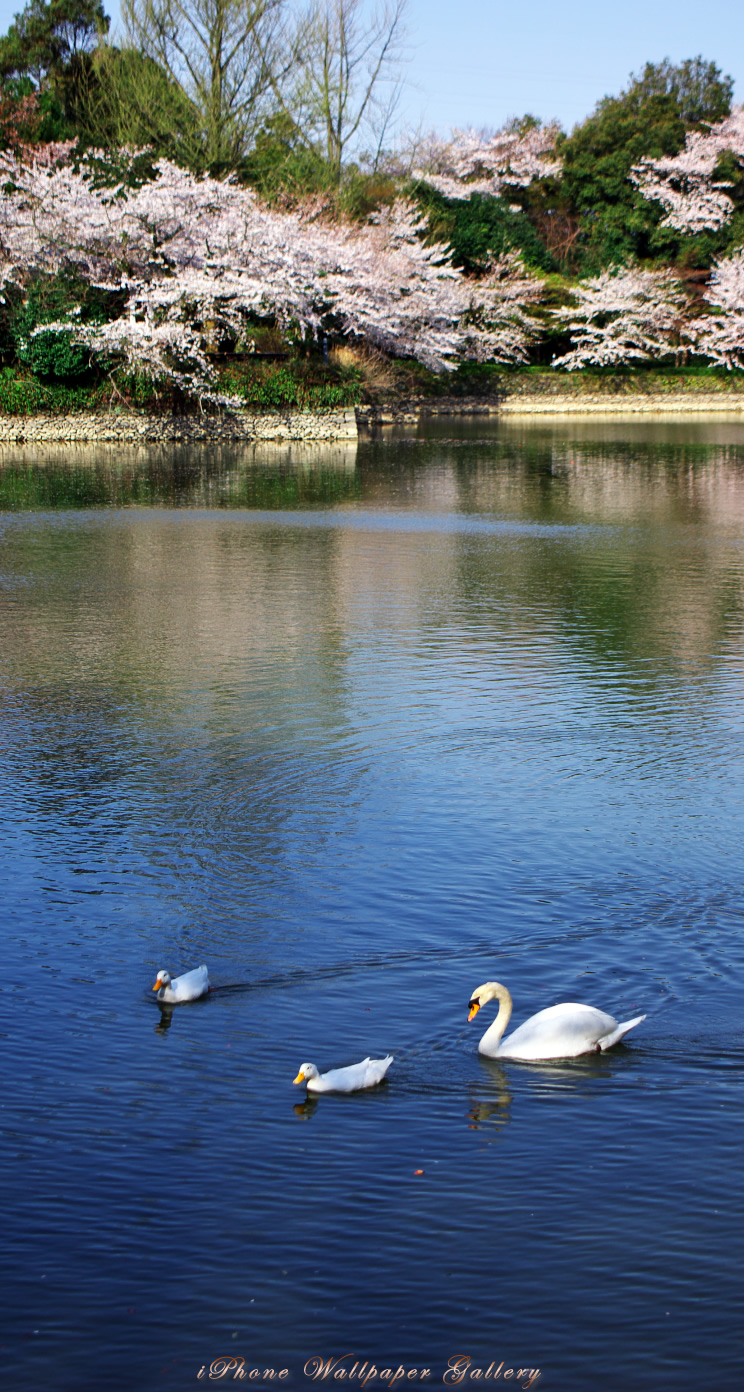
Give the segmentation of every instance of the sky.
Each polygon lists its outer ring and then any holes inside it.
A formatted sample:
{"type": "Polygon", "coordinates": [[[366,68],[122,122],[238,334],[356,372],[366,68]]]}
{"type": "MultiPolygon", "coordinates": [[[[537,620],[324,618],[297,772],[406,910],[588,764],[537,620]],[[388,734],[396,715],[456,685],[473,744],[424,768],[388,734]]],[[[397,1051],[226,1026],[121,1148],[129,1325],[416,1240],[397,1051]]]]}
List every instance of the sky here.
{"type": "Polygon", "coordinates": [[[629,74],[641,70],[647,61],[657,62],[668,56],[675,63],[700,54],[735,78],[735,100],[744,102],[744,5],[733,0],[644,0],[574,0],[560,6],[553,0],[409,0],[411,56],[405,106],[412,122],[417,115],[424,126],[445,133],[453,126],[500,127],[507,118],[529,112],[545,120],[556,117],[567,130],[585,118],[604,95],[617,95],[626,85],[629,74]]]}
{"type": "MultiPolygon", "coordinates": [[[[735,78],[735,100],[744,102],[744,5],[733,0],[635,0],[573,0],[561,6],[550,0],[408,0],[407,80],[400,109],[403,124],[445,134],[453,127],[500,127],[507,118],[529,112],[547,121],[555,116],[568,131],[590,113],[601,96],[617,94],[626,85],[629,74],[668,56],[675,63],[700,54],[735,78]]],[[[0,32],[5,33],[24,0],[0,0],[0,32]]],[[[118,3],[103,3],[115,23],[118,16],[118,3]]]]}

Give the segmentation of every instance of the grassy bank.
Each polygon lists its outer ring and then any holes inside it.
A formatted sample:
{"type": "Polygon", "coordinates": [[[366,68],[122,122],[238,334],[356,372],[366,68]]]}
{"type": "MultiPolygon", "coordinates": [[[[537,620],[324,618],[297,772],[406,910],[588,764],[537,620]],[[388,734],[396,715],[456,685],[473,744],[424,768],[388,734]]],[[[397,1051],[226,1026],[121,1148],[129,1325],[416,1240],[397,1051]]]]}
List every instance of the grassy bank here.
{"type": "MultiPolygon", "coordinates": [[[[649,364],[630,369],[594,369],[571,373],[543,367],[507,367],[491,364],[463,364],[450,373],[435,374],[412,360],[392,360],[345,345],[327,353],[269,353],[215,360],[218,389],[238,399],[246,410],[259,412],[306,411],[319,412],[357,406],[401,407],[408,402],[473,399],[496,404],[519,399],[647,397],[662,402],[665,397],[727,395],[740,397],[744,391],[744,372],[702,366],[671,368],[649,364]]],[[[0,370],[0,414],[19,417],[41,415],[63,416],[78,412],[104,412],[119,407],[155,416],[196,414],[203,408],[171,386],[119,372],[106,377],[92,375],[68,380],[37,375],[26,368],[7,366],[0,370]]]]}
{"type": "MultiPolygon", "coordinates": [[[[246,409],[263,412],[282,411],[322,411],[354,406],[362,399],[363,374],[354,361],[336,361],[332,353],[327,360],[320,355],[295,356],[275,354],[215,361],[216,390],[237,398],[246,409]]],[[[100,412],[119,407],[154,415],[202,413],[200,405],[173,386],[118,372],[105,377],[90,374],[71,379],[39,375],[23,367],[6,366],[0,370],[0,414],[22,417],[43,414],[61,416],[80,411],[100,412]]]]}

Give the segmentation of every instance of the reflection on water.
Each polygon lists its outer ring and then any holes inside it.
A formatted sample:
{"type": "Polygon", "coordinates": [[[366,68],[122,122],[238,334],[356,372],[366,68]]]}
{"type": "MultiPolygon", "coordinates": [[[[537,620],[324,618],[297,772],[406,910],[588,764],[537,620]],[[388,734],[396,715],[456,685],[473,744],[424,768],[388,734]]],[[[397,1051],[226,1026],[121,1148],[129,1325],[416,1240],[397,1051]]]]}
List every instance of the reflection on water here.
{"type": "Polygon", "coordinates": [[[186,1387],[227,1348],[253,1365],[289,1367],[288,1387],[302,1388],[306,1359],[324,1354],[431,1367],[436,1383],[453,1355],[542,1369],[538,1386],[562,1392],[739,1385],[741,1274],[732,1235],[742,1203],[742,638],[744,423],[516,422],[491,424],[442,422],[337,448],[0,451],[0,701],[4,747],[0,779],[0,887],[4,904],[2,1157],[9,1331],[3,1342],[17,1392],[105,1383],[110,1392],[186,1387]],[[646,1011],[644,1026],[613,1052],[550,1066],[482,1059],[464,1017],[472,983],[497,977],[533,1012],[558,1000],[586,999],[624,1019],[646,1011]],[[390,1052],[396,1061],[387,1086],[366,1094],[298,1101],[291,1083],[300,1057],[327,1069],[390,1052]],[[155,1010],[147,988],[164,960],[177,972],[206,961],[215,988],[207,1002],[155,1010]]]}
{"type": "Polygon", "coordinates": [[[316,443],[269,443],[229,446],[214,444],[198,448],[176,444],[167,446],[43,444],[8,447],[0,445],[0,509],[9,510],[111,506],[282,507],[304,506],[339,501],[356,496],[356,441],[316,443]]]}
{"type": "Polygon", "coordinates": [[[484,1096],[482,1089],[472,1085],[469,1090],[468,1125],[473,1130],[484,1128],[496,1128],[496,1133],[509,1122],[513,1095],[506,1069],[495,1060],[483,1060],[483,1064],[489,1076],[488,1095],[484,1096]]]}
{"type": "Polygon", "coordinates": [[[293,1105],[293,1112],[300,1120],[305,1121],[311,1120],[317,1108],[319,1099],[314,1096],[308,1095],[304,1101],[293,1105]]]}
{"type": "Polygon", "coordinates": [[[509,1121],[516,1086],[522,1094],[533,1092],[537,1098],[547,1099],[551,1095],[576,1090],[584,1091],[588,1097],[596,1095],[594,1089],[610,1082],[614,1073],[635,1063],[628,1048],[622,1044],[609,1052],[588,1054],[571,1060],[554,1062],[512,1062],[506,1064],[479,1054],[478,1059],[481,1072],[487,1081],[485,1093],[483,1085],[471,1085],[467,1124],[473,1129],[504,1127],[509,1121]]]}

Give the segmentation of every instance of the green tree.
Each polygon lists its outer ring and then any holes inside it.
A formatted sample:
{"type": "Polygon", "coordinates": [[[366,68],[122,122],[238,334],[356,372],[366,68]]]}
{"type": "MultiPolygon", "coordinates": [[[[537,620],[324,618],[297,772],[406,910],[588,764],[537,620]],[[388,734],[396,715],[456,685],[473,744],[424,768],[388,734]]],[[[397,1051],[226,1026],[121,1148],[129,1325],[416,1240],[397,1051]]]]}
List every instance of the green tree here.
{"type": "Polygon", "coordinates": [[[647,63],[639,76],[633,79],[627,96],[640,107],[644,101],[654,96],[667,96],[672,98],[686,127],[704,126],[720,120],[730,113],[733,90],[733,78],[723,76],[715,63],[709,62],[699,56],[674,66],[668,58],[657,64],[647,63]]]}
{"type": "Polygon", "coordinates": [[[265,197],[271,199],[279,195],[301,196],[308,193],[325,192],[331,182],[325,162],[313,148],[309,148],[289,114],[280,112],[269,117],[257,132],[253,146],[240,168],[240,175],[265,197]]]}
{"type": "Polygon", "coordinates": [[[556,270],[556,263],[529,218],[520,207],[503,199],[479,194],[460,200],[448,199],[425,183],[418,183],[412,188],[416,201],[427,216],[430,231],[434,239],[450,244],[454,262],[469,274],[482,274],[493,259],[509,251],[519,251],[528,265],[543,271],[556,270]]]}
{"type": "Polygon", "coordinates": [[[574,243],[571,269],[592,272],[633,257],[645,259],[662,249],[656,233],[662,214],[658,206],[646,201],[628,180],[631,168],[643,158],[676,154],[683,147],[687,130],[722,118],[730,110],[734,79],[723,76],[717,66],[698,57],[676,66],[666,60],[658,64],[648,64],[618,97],[603,97],[592,114],[568,136],[558,142],[564,170],[558,202],[563,213],[570,211],[578,221],[579,235],[574,243]]]}
{"type": "Polygon", "coordinates": [[[17,361],[41,377],[66,380],[86,374],[89,369],[89,352],[74,342],[71,331],[60,328],[45,329],[44,325],[70,321],[73,326],[81,322],[100,322],[104,317],[110,296],[90,285],[69,269],[55,276],[45,276],[34,279],[23,289],[12,285],[6,286],[1,318],[3,347],[12,351],[17,361]]]}
{"type": "Polygon", "coordinates": [[[99,0],[30,0],[23,12],[15,18],[6,35],[0,38],[0,81],[29,77],[37,90],[62,80],[73,65],[96,47],[100,36],[108,31],[109,21],[99,0]]]}
{"type": "Polygon", "coordinates": [[[16,16],[6,35],[0,37],[0,83],[4,100],[13,103],[34,96],[36,118],[31,138],[41,141],[72,138],[77,134],[76,117],[81,91],[89,84],[92,55],[110,25],[99,0],[31,0],[23,12],[16,16]]]}
{"type": "Polygon", "coordinates": [[[101,44],[92,56],[84,80],[77,85],[75,123],[80,137],[85,145],[111,150],[149,147],[156,156],[161,155],[192,168],[199,168],[203,159],[203,143],[198,114],[185,92],[153,59],[132,48],[101,44]]]}

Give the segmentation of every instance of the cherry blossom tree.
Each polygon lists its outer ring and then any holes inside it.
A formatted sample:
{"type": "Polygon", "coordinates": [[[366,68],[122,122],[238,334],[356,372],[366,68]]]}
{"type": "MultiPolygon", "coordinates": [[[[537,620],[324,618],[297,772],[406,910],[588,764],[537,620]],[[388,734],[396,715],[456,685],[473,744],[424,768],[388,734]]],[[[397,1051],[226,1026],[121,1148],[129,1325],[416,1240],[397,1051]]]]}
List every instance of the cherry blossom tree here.
{"type": "Polygon", "coordinates": [[[493,261],[486,275],[476,282],[478,295],[473,297],[465,320],[475,331],[462,352],[463,357],[474,357],[481,361],[523,363],[527,361],[527,349],[538,337],[538,324],[529,311],[543,298],[543,284],[524,265],[518,252],[506,252],[493,261]]]}
{"type": "Polygon", "coordinates": [[[316,206],[285,212],[265,207],[253,192],[228,179],[197,178],[167,161],[158,162],[155,179],[138,187],[99,187],[90,166],[71,166],[67,146],[25,162],[8,152],[0,153],[0,174],[8,193],[0,204],[0,285],[26,286],[35,276],[53,276],[69,266],[92,285],[111,293],[112,318],[100,327],[72,319],[42,328],[64,332],[102,358],[113,355],[136,371],[168,378],[207,397],[216,390],[208,343],[224,331],[239,341],[251,316],[273,317],[285,331],[309,335],[329,332],[366,341],[391,354],[414,357],[436,371],[451,367],[463,358],[522,361],[535,330],[528,309],[540,297],[541,285],[514,253],[500,259],[480,281],[470,281],[452,264],[445,246],[424,241],[425,221],[412,205],[400,200],[364,226],[326,221],[316,206]]]}
{"type": "Polygon", "coordinates": [[[685,299],[683,289],[668,271],[653,272],[630,268],[616,268],[579,284],[572,292],[577,303],[572,308],[554,311],[571,333],[575,346],[570,352],[553,360],[553,365],[571,370],[592,366],[613,366],[635,360],[654,359],[672,352],[683,328],[685,299]]]}
{"type": "Polygon", "coordinates": [[[632,169],[630,177],[647,199],[659,201],[667,212],[662,224],[684,233],[694,234],[707,229],[718,229],[730,219],[734,205],[726,189],[732,186],[724,179],[714,177],[721,156],[729,152],[744,167],[744,106],[734,108],[729,116],[711,126],[707,132],[693,131],[688,133],[684,149],[678,155],[656,159],[644,159],[632,169]]]}
{"type": "Polygon", "coordinates": [[[556,122],[544,126],[535,125],[522,130],[506,127],[491,135],[473,130],[455,130],[450,141],[442,141],[432,135],[418,148],[412,176],[420,179],[450,199],[466,199],[475,194],[487,194],[497,197],[510,188],[524,188],[537,179],[561,174],[561,161],[555,156],[555,142],[560,129],[556,122]]]}
{"type": "Polygon", "coordinates": [[[727,258],[722,258],[715,264],[705,298],[714,308],[714,312],[701,317],[691,326],[695,352],[726,368],[744,368],[744,248],[727,258]]]}
{"type": "Polygon", "coordinates": [[[42,119],[39,104],[38,93],[35,91],[19,96],[7,91],[0,92],[0,141],[4,147],[8,147],[21,153],[34,141],[42,119]]]}

